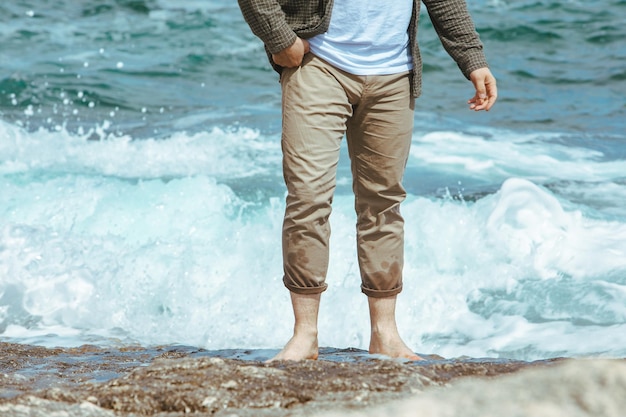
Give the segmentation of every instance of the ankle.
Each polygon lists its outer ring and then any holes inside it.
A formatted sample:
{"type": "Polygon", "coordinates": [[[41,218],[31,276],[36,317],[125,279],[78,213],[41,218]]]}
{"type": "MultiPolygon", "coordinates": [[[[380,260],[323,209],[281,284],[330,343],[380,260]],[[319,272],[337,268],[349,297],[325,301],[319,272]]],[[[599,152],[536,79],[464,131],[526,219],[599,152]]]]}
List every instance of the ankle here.
{"type": "Polygon", "coordinates": [[[318,334],[318,330],[317,327],[313,326],[303,325],[296,325],[298,326],[294,326],[294,336],[296,337],[300,337],[312,339],[317,339],[318,334]]]}
{"type": "Polygon", "coordinates": [[[375,338],[381,340],[386,340],[399,338],[399,332],[395,323],[396,322],[391,322],[383,324],[373,324],[371,327],[371,334],[372,338],[375,338]]]}
{"type": "Polygon", "coordinates": [[[376,329],[372,328],[369,349],[371,353],[385,353],[399,349],[404,349],[406,346],[395,326],[390,328],[382,328],[376,329]]]}

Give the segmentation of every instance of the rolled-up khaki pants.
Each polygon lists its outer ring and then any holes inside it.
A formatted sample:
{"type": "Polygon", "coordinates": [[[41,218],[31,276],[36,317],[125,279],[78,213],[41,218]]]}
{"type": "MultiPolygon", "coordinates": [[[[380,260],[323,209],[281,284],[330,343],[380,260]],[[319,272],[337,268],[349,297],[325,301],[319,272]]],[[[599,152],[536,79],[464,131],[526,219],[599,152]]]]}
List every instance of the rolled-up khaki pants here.
{"type": "Polygon", "coordinates": [[[361,287],[366,296],[377,297],[393,296],[402,290],[402,277],[404,245],[404,223],[399,207],[406,195],[402,182],[412,137],[414,100],[410,93],[409,73],[369,76],[356,76],[338,69],[311,54],[307,54],[301,67],[284,69],[281,75],[283,127],[282,140],[284,178],[288,191],[283,228],[283,242],[284,284],[290,291],[300,294],[320,293],[327,288],[326,277],[328,266],[330,229],[329,220],[342,138],[346,135],[351,164],[357,216],[357,252],[362,281],[361,287]]]}

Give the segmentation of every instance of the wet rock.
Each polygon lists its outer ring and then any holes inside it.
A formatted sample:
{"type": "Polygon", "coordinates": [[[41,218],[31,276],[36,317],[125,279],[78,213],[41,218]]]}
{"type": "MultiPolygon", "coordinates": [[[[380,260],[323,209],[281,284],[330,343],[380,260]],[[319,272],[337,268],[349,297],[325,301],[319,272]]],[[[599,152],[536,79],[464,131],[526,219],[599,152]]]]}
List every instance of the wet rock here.
{"type": "Polygon", "coordinates": [[[70,402],[83,401],[89,397],[95,398],[101,407],[117,411],[146,415],[158,412],[201,413],[213,414],[223,410],[274,409],[294,409],[315,402],[320,404],[355,401],[364,405],[391,398],[397,398],[434,383],[415,372],[414,368],[390,361],[376,361],[360,365],[320,361],[310,361],[302,363],[285,363],[269,365],[232,360],[211,358],[180,358],[175,360],[158,360],[148,367],[138,368],[125,376],[103,384],[82,387],[60,395],[57,390],[49,390],[41,393],[44,398],[70,402]]]}
{"type": "MultiPolygon", "coordinates": [[[[422,362],[404,362],[374,359],[354,350],[345,350],[343,360],[335,360],[343,354],[335,350],[320,357],[328,360],[264,364],[263,362],[215,357],[213,353],[190,348],[175,347],[148,349],[142,348],[106,349],[87,347],[76,349],[49,349],[0,343],[0,416],[5,417],[40,415],[52,416],[54,410],[67,410],[68,416],[79,415],[130,417],[149,415],[164,417],[178,417],[191,413],[197,416],[279,417],[308,415],[329,410],[363,410],[415,396],[427,398],[431,391],[449,386],[455,387],[458,381],[470,377],[475,381],[490,381],[481,390],[491,390],[498,387],[499,376],[534,369],[556,369],[564,360],[543,361],[530,363],[517,361],[464,359],[460,360],[430,360],[422,362]],[[31,414],[22,414],[28,409],[31,414]]],[[[446,387],[440,404],[445,406],[446,387]]],[[[452,401],[462,403],[460,397],[452,401]]]]}

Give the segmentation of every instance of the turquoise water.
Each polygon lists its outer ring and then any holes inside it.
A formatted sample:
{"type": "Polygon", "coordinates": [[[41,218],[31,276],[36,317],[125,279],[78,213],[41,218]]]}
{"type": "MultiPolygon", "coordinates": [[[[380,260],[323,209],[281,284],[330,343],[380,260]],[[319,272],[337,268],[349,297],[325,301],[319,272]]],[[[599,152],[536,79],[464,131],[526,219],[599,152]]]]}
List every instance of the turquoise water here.
{"type": "MultiPolygon", "coordinates": [[[[68,1],[5,1],[0,7],[0,309],[0,337],[6,340],[53,345],[97,343],[185,344],[212,349],[276,349],[289,338],[291,323],[288,295],[281,282],[280,232],[285,193],[280,166],[280,90],[259,41],[251,35],[234,1],[68,1]]],[[[405,182],[410,195],[402,209],[407,223],[405,289],[399,300],[399,324],[411,348],[423,353],[527,359],[587,355],[626,356],[626,43],[626,2],[524,1],[478,1],[468,2],[501,92],[498,104],[489,114],[469,112],[465,103],[473,91],[441,47],[425,14],[419,34],[425,61],[424,95],[417,102],[413,143],[405,182]]],[[[367,303],[359,288],[354,241],[354,218],[348,162],[344,151],[331,224],[333,228],[331,265],[320,318],[320,343],[324,346],[366,348],[368,341],[367,303]]]]}

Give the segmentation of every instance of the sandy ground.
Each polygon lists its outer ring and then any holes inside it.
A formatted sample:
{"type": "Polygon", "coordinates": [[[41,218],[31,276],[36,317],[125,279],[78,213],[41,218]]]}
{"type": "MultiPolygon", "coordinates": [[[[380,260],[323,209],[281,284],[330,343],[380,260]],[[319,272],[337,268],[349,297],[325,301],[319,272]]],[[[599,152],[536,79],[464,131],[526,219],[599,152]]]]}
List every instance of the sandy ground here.
{"type": "Polygon", "coordinates": [[[337,361],[337,354],[320,355],[322,360],[265,364],[259,361],[222,358],[205,351],[177,347],[105,349],[89,346],[72,349],[48,349],[36,346],[0,343],[0,417],[101,417],[153,416],[170,417],[186,415],[229,417],[276,416],[363,416],[392,417],[413,416],[444,417],[468,416],[597,417],[626,417],[626,359],[559,359],[535,362],[492,360],[431,358],[423,362],[403,362],[373,358],[358,352],[342,351],[337,361]]]}

